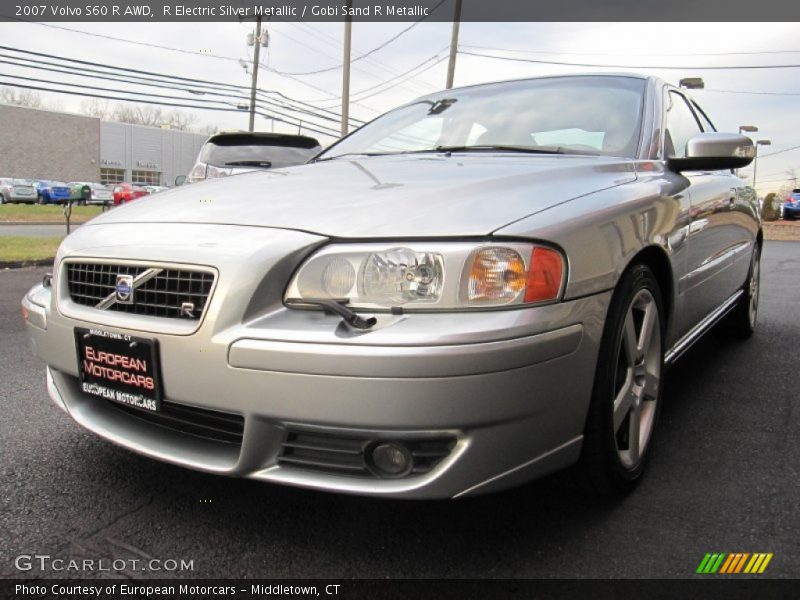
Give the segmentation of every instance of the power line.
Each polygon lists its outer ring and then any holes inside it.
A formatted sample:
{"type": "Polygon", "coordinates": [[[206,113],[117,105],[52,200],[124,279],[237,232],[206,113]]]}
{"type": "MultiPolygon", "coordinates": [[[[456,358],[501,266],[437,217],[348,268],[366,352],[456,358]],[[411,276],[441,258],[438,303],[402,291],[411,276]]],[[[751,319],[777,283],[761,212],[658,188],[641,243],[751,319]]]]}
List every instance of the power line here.
{"type": "MultiPolygon", "coordinates": [[[[351,64],[364,59],[388,46],[406,33],[411,30],[436,11],[446,0],[440,0],[429,12],[428,14],[420,18],[407,27],[385,41],[376,47],[367,52],[349,60],[351,64]]],[[[283,72],[287,75],[303,76],[319,74],[338,70],[342,68],[344,64],[340,63],[338,65],[331,67],[303,72],[293,72],[295,73],[283,72]]]]}
{"type": "MultiPolygon", "coordinates": [[[[774,50],[770,51],[747,51],[725,52],[702,52],[680,53],[636,53],[636,56],[643,57],[676,57],[699,56],[722,56],[745,55],[780,54],[796,53],[800,53],[800,50],[774,50]]],[[[626,53],[580,52],[533,50],[525,50],[473,45],[461,45],[460,47],[495,51],[512,52],[523,54],[542,54],[572,56],[626,56],[626,53]]]]}
{"type": "MultiPolygon", "coordinates": [[[[289,23],[290,26],[297,28],[308,35],[313,36],[313,39],[324,43],[341,53],[343,46],[341,42],[323,30],[306,23],[289,23]]],[[[380,78],[387,74],[395,76],[400,74],[400,70],[393,66],[372,56],[364,58],[364,62],[380,71],[380,78]]],[[[436,88],[426,82],[408,81],[409,86],[422,90],[420,93],[428,93],[436,88]]],[[[363,64],[360,69],[363,71],[363,64]]]]}
{"type": "MultiPolygon", "coordinates": [[[[232,108],[216,107],[204,105],[199,106],[197,105],[181,103],[170,103],[162,101],[149,100],[145,99],[134,99],[115,96],[111,96],[66,90],[60,90],[0,80],[0,85],[53,93],[95,98],[125,102],[134,102],[147,104],[180,108],[190,108],[202,110],[208,110],[220,112],[243,112],[238,109],[232,108]]],[[[307,125],[289,121],[271,114],[259,111],[255,111],[262,117],[284,123],[293,127],[297,127],[301,124],[304,129],[327,136],[336,137],[327,131],[323,131],[307,125]]]]}
{"type": "MultiPolygon", "coordinates": [[[[272,30],[274,34],[284,37],[302,47],[306,50],[309,50],[333,60],[339,60],[328,53],[309,45],[308,43],[298,39],[277,28],[273,28],[272,30]]],[[[381,78],[383,74],[378,75],[365,69],[363,64],[360,66],[354,66],[353,68],[368,76],[376,78],[381,78]]],[[[290,76],[287,72],[275,70],[283,76],[290,76]]],[[[293,77],[296,75],[291,75],[293,77]]]]}
{"type": "MultiPolygon", "coordinates": [[[[164,85],[131,81],[121,78],[116,78],[91,75],[50,67],[26,65],[0,59],[0,63],[7,64],[23,68],[56,72],[79,77],[87,77],[93,79],[104,79],[123,84],[162,88],[174,91],[192,92],[183,88],[164,85]]],[[[46,81],[58,85],[67,85],[89,89],[93,88],[113,92],[152,97],[158,97],[187,100],[183,98],[160,95],[149,92],[145,94],[140,92],[125,90],[118,90],[93,86],[85,86],[68,82],[62,82],[46,81]]],[[[339,122],[335,118],[318,115],[309,111],[302,111],[290,107],[286,107],[269,100],[260,100],[270,109],[281,108],[295,112],[306,113],[317,118],[334,122],[339,122]]],[[[247,98],[216,92],[208,91],[202,93],[220,97],[240,103],[246,102],[247,98]]],[[[224,100],[212,100],[192,98],[191,102],[207,103],[211,102],[228,103],[224,100]]],[[[299,118],[295,116],[276,111],[277,114],[290,118],[299,118]]],[[[11,77],[25,79],[24,77],[16,75],[5,75],[11,77]]],[[[305,122],[310,122],[306,117],[305,122]]],[[[0,56],[8,56],[1,53],[0,56]]]]}
{"type": "Polygon", "coordinates": [[[798,149],[800,149],[800,145],[792,147],[786,149],[762,155],[759,155],[758,158],[764,158],[768,157],[773,156],[787,152],[798,149]]]}
{"type": "MultiPolygon", "coordinates": [[[[414,70],[420,67],[429,61],[435,59],[432,63],[426,67],[410,75],[410,77],[415,77],[433,68],[448,58],[448,56],[439,56],[437,55],[425,61],[413,69],[414,70]]],[[[359,100],[363,100],[383,93],[391,89],[391,85],[390,87],[376,91],[364,96],[360,96],[359,100]]],[[[362,90],[363,92],[367,90],[362,90]]]]}
{"type": "MultiPolygon", "coordinates": [[[[233,61],[239,64],[240,58],[221,55],[206,54],[189,50],[134,40],[76,29],[54,24],[26,21],[23,19],[15,19],[15,20],[35,25],[57,29],[88,36],[117,42],[124,43],[170,51],[184,54],[229,61],[233,61]]],[[[322,93],[329,97],[332,97],[329,91],[304,81],[293,76],[282,74],[273,68],[261,62],[258,64],[263,68],[275,74],[292,80],[300,84],[313,89],[322,93]]],[[[359,105],[372,111],[376,110],[366,106],[359,105]]]]}
{"type": "MultiPolygon", "coordinates": [[[[247,90],[246,86],[242,86],[165,74],[76,59],[4,46],[0,46],[0,49],[47,58],[64,62],[74,62],[83,66],[79,67],[69,65],[59,64],[52,66],[33,67],[29,65],[16,65],[26,68],[36,68],[78,76],[87,77],[86,73],[95,73],[90,77],[131,84],[165,88],[193,93],[232,97],[239,101],[247,100],[242,96],[231,96],[234,92],[239,91],[243,93],[247,90]],[[192,86],[192,88],[180,87],[176,86],[192,86]],[[122,71],[126,73],[117,73],[113,71],[122,71]],[[100,70],[90,67],[97,67],[104,70],[100,70]],[[165,87],[164,83],[171,84],[165,87]]],[[[338,120],[340,114],[325,110],[330,116],[321,115],[303,108],[284,106],[285,109],[306,114],[330,121],[338,120]]],[[[1,53],[0,56],[20,61],[24,61],[40,65],[51,65],[52,63],[24,57],[19,57],[1,53]]],[[[287,95],[279,94],[283,98],[291,101],[287,95]]],[[[364,124],[356,119],[355,123],[364,124]]],[[[5,61],[0,61],[9,64],[16,64],[5,61]]],[[[274,101],[264,100],[269,103],[274,101]]]]}
{"type": "MultiPolygon", "coordinates": [[[[150,92],[140,92],[128,90],[118,90],[111,88],[84,85],[67,82],[61,82],[39,78],[39,79],[17,75],[7,74],[3,76],[16,79],[59,86],[67,86],[76,88],[87,89],[138,96],[148,98],[161,98],[170,100],[187,101],[182,97],[157,94],[150,92]]],[[[231,103],[224,100],[211,100],[198,98],[190,100],[194,103],[201,103],[207,106],[209,104],[225,104],[230,105],[231,103]]],[[[275,110],[275,107],[268,104],[265,108],[282,117],[289,119],[295,119],[303,121],[297,117],[275,110]]],[[[329,129],[321,124],[309,123],[307,119],[305,122],[327,130],[333,135],[337,133],[333,128],[329,129]]],[[[61,89],[48,88],[48,90],[57,93],[61,89]]],[[[128,99],[128,101],[136,101],[136,99],[128,99]]],[[[258,103],[257,106],[262,107],[258,103]]]]}
{"type": "Polygon", "coordinates": [[[460,54],[478,57],[516,62],[568,66],[603,68],[646,69],[677,70],[740,70],[794,68],[800,68],[800,64],[772,65],[750,65],[728,66],[699,66],[695,65],[683,66],[641,65],[629,65],[589,63],[543,60],[537,59],[528,59],[517,57],[501,56],[474,52],[463,50],[458,50],[460,54]]]}
{"type": "MultiPolygon", "coordinates": [[[[406,77],[415,77],[424,72],[434,67],[447,57],[440,57],[441,49],[438,53],[428,58],[406,71],[388,80],[353,93],[350,97],[359,96],[361,100],[381,93],[387,90],[381,90],[377,92],[363,96],[362,95],[376,89],[386,85],[390,85],[397,80],[406,77]],[[414,73],[430,61],[436,61],[426,68],[414,73]]],[[[336,99],[340,100],[341,96],[336,99]]],[[[447,45],[444,49],[448,49],[447,45]]]]}
{"type": "Polygon", "coordinates": [[[747,91],[733,90],[703,89],[692,90],[694,92],[701,92],[724,93],[733,94],[756,95],[788,96],[800,96],[800,93],[796,92],[769,92],[747,91]]]}

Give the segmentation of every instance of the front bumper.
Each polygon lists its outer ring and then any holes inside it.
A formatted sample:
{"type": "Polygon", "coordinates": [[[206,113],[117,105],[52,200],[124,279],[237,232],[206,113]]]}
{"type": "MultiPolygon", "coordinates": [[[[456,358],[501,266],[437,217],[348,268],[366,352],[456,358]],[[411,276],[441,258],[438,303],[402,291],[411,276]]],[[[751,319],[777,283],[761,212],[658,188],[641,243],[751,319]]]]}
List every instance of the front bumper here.
{"type": "Polygon", "coordinates": [[[235,293],[242,283],[233,270],[219,264],[220,280],[207,314],[197,330],[186,335],[122,327],[119,319],[100,324],[105,329],[158,340],[165,400],[176,405],[236,415],[244,421],[240,439],[235,444],[201,437],[145,421],[105,400],[80,392],[74,334],[75,327],[98,327],[98,323],[64,315],[50,290],[37,286],[25,299],[31,345],[47,365],[47,389],[54,402],[83,426],[102,437],[142,454],[197,470],[326,490],[391,497],[430,498],[463,496],[497,490],[527,481],[571,464],[578,458],[601,332],[610,296],[606,293],[555,305],[517,310],[448,314],[383,315],[374,331],[365,334],[348,331],[339,318],[312,311],[288,310],[278,303],[257,311],[244,299],[237,317],[235,293]],[[286,440],[297,433],[377,441],[454,440],[447,454],[428,472],[395,479],[300,467],[280,461],[286,440]]]}

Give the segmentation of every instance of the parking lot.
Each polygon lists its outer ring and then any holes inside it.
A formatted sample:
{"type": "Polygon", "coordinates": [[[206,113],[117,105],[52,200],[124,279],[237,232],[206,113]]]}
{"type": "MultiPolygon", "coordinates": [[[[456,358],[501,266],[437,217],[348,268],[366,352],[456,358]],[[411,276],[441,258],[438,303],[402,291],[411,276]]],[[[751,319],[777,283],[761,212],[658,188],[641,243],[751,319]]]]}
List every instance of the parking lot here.
{"type": "MultiPolygon", "coordinates": [[[[193,559],[193,570],[169,574],[178,577],[487,577],[691,577],[706,552],[774,552],[766,577],[800,577],[800,434],[798,343],[800,336],[800,242],[767,242],[763,257],[760,326],[749,342],[732,343],[719,331],[704,339],[670,371],[656,444],[649,472],[637,490],[625,498],[603,501],[580,494],[556,477],[504,493],[466,500],[434,502],[392,501],[334,495],[224,478],[185,470],[135,455],[87,433],[49,402],[44,387],[43,365],[28,351],[18,304],[27,287],[40,280],[46,269],[0,271],[0,450],[3,456],[0,488],[0,577],[78,575],[35,570],[22,574],[13,567],[19,554],[44,554],[66,558],[193,559]]],[[[128,571],[130,577],[159,575],[128,571]]]]}

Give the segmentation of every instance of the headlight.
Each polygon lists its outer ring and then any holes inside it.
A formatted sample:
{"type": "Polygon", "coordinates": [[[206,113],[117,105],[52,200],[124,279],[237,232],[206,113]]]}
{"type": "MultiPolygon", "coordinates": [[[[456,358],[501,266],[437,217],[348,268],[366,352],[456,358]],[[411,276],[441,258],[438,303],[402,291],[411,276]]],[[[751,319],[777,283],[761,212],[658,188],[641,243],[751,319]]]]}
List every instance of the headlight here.
{"type": "Polygon", "coordinates": [[[558,300],[565,280],[565,262],[560,252],[546,246],[517,242],[473,243],[415,242],[404,244],[331,244],[321,249],[306,260],[294,276],[285,293],[285,299],[295,306],[303,300],[346,300],[349,307],[380,311],[395,308],[407,310],[451,310],[545,303],[558,300]]]}

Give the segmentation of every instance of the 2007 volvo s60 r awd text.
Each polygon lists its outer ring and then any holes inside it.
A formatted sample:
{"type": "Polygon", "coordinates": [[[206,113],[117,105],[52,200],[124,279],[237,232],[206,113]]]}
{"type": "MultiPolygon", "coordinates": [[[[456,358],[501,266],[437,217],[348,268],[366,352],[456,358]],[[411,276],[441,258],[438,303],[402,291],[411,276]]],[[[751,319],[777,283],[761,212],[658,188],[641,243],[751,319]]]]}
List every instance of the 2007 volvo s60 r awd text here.
{"type": "Polygon", "coordinates": [[[716,132],[709,118],[683,91],[655,78],[611,74],[538,78],[454,89],[424,97],[383,115],[337,143],[306,165],[231,176],[170,191],[102,214],[67,237],[58,251],[53,274],[29,292],[22,303],[33,348],[46,364],[47,387],[52,400],[82,426],[108,440],[145,455],[203,471],[334,491],[409,498],[458,497],[506,488],[570,465],[600,492],[625,491],[639,479],[653,443],[665,368],[722,317],[743,338],[752,333],[757,314],[761,225],[755,193],[730,171],[751,162],[754,148],[747,137],[716,132]]]}

